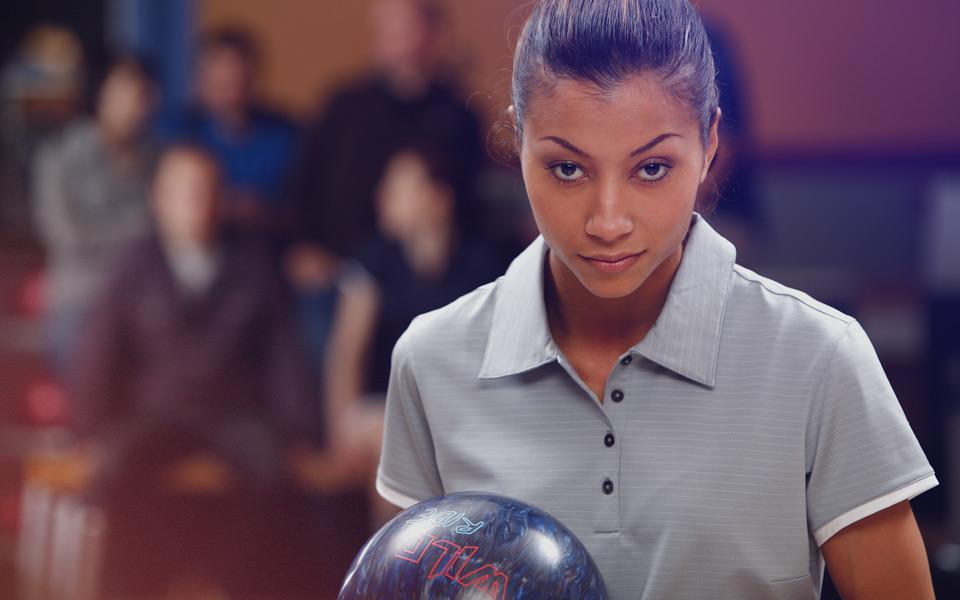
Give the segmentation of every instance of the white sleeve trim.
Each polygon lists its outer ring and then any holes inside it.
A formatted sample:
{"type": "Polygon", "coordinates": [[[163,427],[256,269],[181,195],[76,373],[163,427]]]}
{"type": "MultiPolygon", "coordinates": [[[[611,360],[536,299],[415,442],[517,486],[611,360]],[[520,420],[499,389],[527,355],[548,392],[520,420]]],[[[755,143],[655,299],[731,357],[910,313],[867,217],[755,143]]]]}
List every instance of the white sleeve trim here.
{"type": "Polygon", "coordinates": [[[938,482],[934,474],[930,475],[904,487],[898,489],[883,496],[870,501],[835,518],[814,532],[814,537],[818,547],[822,545],[839,531],[853,523],[902,501],[911,499],[923,492],[937,486],[938,482]]]}
{"type": "Polygon", "coordinates": [[[387,501],[403,509],[405,509],[419,502],[421,502],[396,490],[388,485],[381,476],[377,476],[375,485],[377,492],[387,501]]]}

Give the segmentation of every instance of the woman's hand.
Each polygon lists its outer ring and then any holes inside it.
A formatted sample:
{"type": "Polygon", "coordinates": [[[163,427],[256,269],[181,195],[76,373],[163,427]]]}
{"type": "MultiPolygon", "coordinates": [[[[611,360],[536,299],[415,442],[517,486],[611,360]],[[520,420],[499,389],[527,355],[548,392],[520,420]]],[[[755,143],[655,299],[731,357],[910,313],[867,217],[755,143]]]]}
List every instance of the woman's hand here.
{"type": "Polygon", "coordinates": [[[934,595],[928,561],[920,533],[908,501],[904,501],[852,524],[838,532],[821,546],[832,579],[843,600],[932,600],[934,595]]]}

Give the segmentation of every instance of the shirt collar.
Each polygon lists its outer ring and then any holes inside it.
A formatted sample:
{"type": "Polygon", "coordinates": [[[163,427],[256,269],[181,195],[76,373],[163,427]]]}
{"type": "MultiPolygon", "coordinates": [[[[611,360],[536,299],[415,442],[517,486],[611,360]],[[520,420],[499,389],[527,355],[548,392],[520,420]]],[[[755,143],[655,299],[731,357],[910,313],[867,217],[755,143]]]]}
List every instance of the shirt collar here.
{"type": "MultiPolygon", "coordinates": [[[[736,255],[734,246],[713,230],[701,216],[695,213],[679,268],[673,281],[664,306],[654,326],[643,340],[629,350],[680,375],[707,386],[714,386],[721,325],[736,255]]],[[[495,378],[526,372],[557,359],[558,350],[549,332],[543,290],[545,256],[548,248],[542,237],[538,237],[510,266],[501,282],[495,303],[489,336],[479,374],[479,378],[495,378]]]]}
{"type": "Polygon", "coordinates": [[[549,330],[544,299],[544,268],[547,246],[541,235],[512,262],[502,280],[497,294],[489,335],[479,376],[483,378],[496,378],[528,371],[556,359],[557,350],[549,330]]]}

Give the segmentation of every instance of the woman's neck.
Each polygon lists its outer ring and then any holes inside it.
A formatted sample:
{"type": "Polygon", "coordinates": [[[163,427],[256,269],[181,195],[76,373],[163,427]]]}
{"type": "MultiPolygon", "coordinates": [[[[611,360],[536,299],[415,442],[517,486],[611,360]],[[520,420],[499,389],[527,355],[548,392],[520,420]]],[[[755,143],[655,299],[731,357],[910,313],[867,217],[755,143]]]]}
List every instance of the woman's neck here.
{"type": "Polygon", "coordinates": [[[599,298],[584,287],[572,272],[552,252],[548,256],[548,267],[546,271],[545,292],[549,325],[554,339],[562,348],[571,344],[579,348],[588,347],[600,352],[622,353],[643,339],[655,323],[665,303],[672,282],[680,263],[683,249],[682,245],[660,265],[636,291],[622,298],[599,298]]]}

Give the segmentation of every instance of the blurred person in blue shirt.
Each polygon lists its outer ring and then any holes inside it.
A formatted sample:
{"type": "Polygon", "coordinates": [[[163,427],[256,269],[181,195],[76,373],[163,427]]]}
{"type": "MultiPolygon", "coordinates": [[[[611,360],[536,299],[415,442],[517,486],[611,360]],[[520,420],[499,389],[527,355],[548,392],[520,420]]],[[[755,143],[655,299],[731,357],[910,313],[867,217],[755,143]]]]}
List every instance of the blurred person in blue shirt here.
{"type": "Polygon", "coordinates": [[[194,102],[179,114],[161,124],[163,136],[175,141],[186,141],[203,146],[217,158],[221,165],[224,177],[224,203],[222,208],[228,225],[272,235],[282,235],[291,224],[290,212],[284,204],[282,192],[295,151],[298,135],[294,123],[280,113],[268,108],[258,101],[254,92],[260,57],[258,48],[252,36],[243,29],[228,27],[207,32],[200,40],[196,69],[196,94],[194,102]]]}

